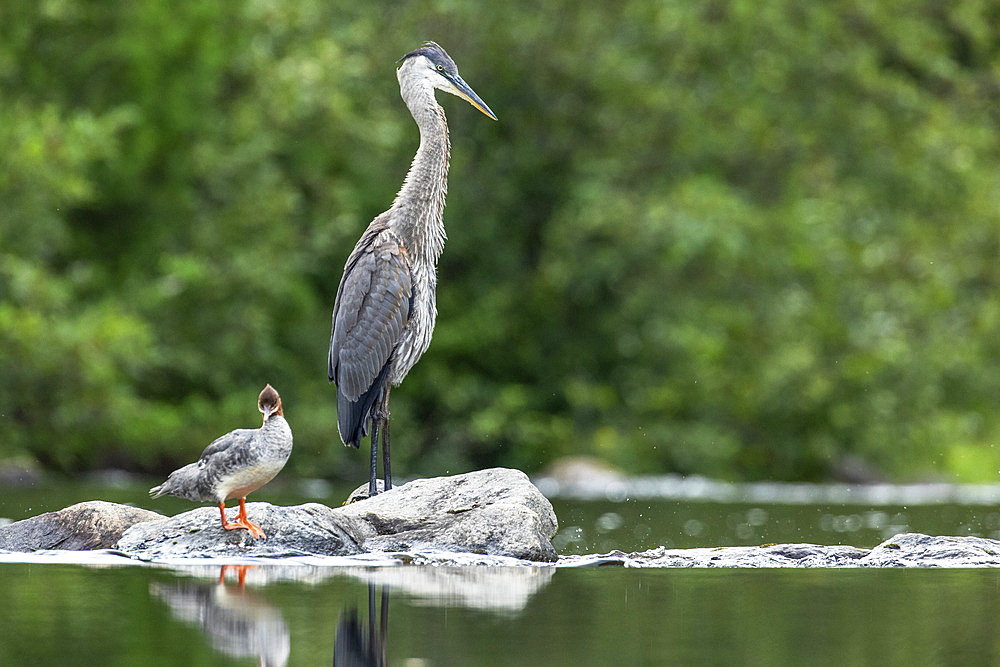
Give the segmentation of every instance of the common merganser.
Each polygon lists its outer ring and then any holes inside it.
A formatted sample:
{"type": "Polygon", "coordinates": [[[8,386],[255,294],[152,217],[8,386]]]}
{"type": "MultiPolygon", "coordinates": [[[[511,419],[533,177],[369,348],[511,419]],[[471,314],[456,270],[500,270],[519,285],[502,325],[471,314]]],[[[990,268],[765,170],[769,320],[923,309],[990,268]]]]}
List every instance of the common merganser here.
{"type": "Polygon", "coordinates": [[[268,383],[259,395],[258,408],[264,417],[262,427],[255,429],[238,429],[220,437],[207,446],[199,460],[172,472],[164,483],[149,490],[153,499],[166,494],[199,502],[215,501],[219,505],[223,529],[230,530],[241,528],[249,530],[253,537],[267,539],[262,529],[248,520],[245,505],[246,496],[272,480],[287,462],[293,445],[292,431],[284,417],[279,394],[268,383]],[[239,498],[239,516],[235,522],[226,521],[225,500],[239,498]]]}

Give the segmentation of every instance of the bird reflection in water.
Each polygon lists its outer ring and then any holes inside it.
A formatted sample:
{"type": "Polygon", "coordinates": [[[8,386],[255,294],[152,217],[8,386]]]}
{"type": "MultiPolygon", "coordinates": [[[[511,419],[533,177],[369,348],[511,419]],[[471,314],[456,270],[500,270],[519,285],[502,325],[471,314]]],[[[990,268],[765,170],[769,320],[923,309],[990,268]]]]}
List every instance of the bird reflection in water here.
{"type": "Polygon", "coordinates": [[[387,663],[388,591],[382,587],[380,610],[376,627],[376,599],[375,584],[368,583],[368,612],[369,620],[367,634],[360,621],[357,607],[344,611],[338,623],[333,662],[334,667],[384,667],[387,663]]]}
{"type": "Polygon", "coordinates": [[[246,573],[255,565],[223,565],[216,585],[188,582],[172,584],[151,583],[150,588],[151,594],[166,603],[175,617],[186,622],[197,624],[216,650],[233,657],[258,656],[261,665],[286,665],[290,650],[290,633],[282,615],[278,609],[245,590],[246,573]],[[236,586],[226,586],[227,570],[234,570],[237,578],[236,586]]]}

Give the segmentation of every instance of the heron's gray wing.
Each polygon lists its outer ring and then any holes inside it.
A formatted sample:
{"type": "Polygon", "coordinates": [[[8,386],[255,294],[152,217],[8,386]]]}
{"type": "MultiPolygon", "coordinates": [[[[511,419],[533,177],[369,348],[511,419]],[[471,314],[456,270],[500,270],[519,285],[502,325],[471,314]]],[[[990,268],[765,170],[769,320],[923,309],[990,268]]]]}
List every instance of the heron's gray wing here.
{"type": "Polygon", "coordinates": [[[345,399],[353,403],[369,390],[382,372],[399,342],[410,315],[413,290],[409,258],[405,250],[391,231],[385,228],[364,235],[348,261],[335,304],[329,355],[329,376],[345,399]]]}

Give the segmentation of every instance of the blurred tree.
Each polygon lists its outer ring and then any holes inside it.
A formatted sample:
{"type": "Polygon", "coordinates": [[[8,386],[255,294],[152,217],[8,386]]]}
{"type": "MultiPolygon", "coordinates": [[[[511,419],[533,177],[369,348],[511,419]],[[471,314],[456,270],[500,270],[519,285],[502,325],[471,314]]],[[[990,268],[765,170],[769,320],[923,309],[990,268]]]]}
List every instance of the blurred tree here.
{"type": "Polygon", "coordinates": [[[0,414],[5,426],[0,455],[28,453],[64,471],[111,464],[160,471],[195,455],[214,434],[254,420],[245,400],[268,381],[281,390],[298,443],[290,467],[307,475],[363,475],[364,461],[337,445],[333,393],[323,378],[330,308],[344,262],[361,228],[392,199],[416,144],[416,130],[398,98],[392,61],[427,38],[441,42],[501,118],[497,125],[469,122],[472,111],[442,100],[451,116],[453,158],[435,342],[394,400],[400,473],[432,474],[497,464],[535,470],[559,455],[588,452],[635,472],[673,471],[745,478],[822,479],[846,456],[862,457],[895,479],[940,474],[991,480],[999,465],[1000,262],[1000,46],[991,27],[1000,23],[1000,6],[986,0],[905,5],[731,1],[583,3],[560,0],[483,6],[433,2],[379,6],[335,1],[162,4],[47,1],[0,6],[0,414]]]}

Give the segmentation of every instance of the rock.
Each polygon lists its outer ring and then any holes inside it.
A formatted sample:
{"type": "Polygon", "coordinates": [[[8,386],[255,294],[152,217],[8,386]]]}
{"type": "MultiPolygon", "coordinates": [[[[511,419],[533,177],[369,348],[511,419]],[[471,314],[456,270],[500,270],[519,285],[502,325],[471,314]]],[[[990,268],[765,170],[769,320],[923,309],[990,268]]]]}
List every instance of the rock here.
{"type": "Polygon", "coordinates": [[[495,468],[455,476],[416,480],[366,500],[344,506],[337,511],[360,521],[365,533],[364,550],[381,552],[435,550],[468,552],[547,562],[556,561],[557,555],[550,541],[557,527],[555,514],[550,503],[521,471],[495,468]]]}
{"type": "Polygon", "coordinates": [[[596,565],[620,564],[629,567],[851,567],[857,565],[859,560],[868,554],[868,550],[845,546],[822,546],[815,544],[773,544],[756,547],[721,547],[702,549],[670,549],[660,548],[633,554],[606,554],[596,565]]]}
{"type": "MultiPolygon", "coordinates": [[[[343,504],[347,505],[364,500],[369,499],[369,483],[365,483],[357,488],[349,494],[343,504]]],[[[385,482],[381,479],[376,479],[376,485],[377,493],[381,493],[384,492],[385,482]]]]}
{"type": "Polygon", "coordinates": [[[142,559],[225,556],[274,557],[309,554],[346,556],[369,552],[462,552],[553,563],[558,557],[550,541],[556,530],[556,519],[550,503],[519,470],[491,469],[456,476],[416,480],[371,498],[333,509],[316,503],[282,509],[266,503],[247,504],[248,517],[265,531],[267,540],[254,540],[246,530],[223,531],[216,508],[205,507],[164,520],[136,526],[124,534],[117,544],[119,550],[142,559]]]}
{"type": "Polygon", "coordinates": [[[863,560],[861,564],[868,567],[1000,567],[1000,541],[974,536],[931,536],[915,533],[899,534],[875,547],[863,560]]]}
{"type": "Polygon", "coordinates": [[[135,507],[100,501],[90,501],[8,524],[0,527],[0,549],[12,551],[31,551],[47,549],[74,550],[89,550],[111,548],[116,544],[126,530],[136,524],[165,518],[160,514],[135,507]]]}
{"type": "Polygon", "coordinates": [[[598,566],[615,565],[629,567],[767,568],[790,567],[854,567],[870,551],[848,546],[826,546],[807,544],[781,544],[760,546],[675,549],[657,548],[642,552],[628,554],[619,551],[593,556],[570,556],[560,559],[560,566],[598,566]]]}
{"type": "Polygon", "coordinates": [[[690,567],[825,567],[829,568],[852,567],[1000,567],[1000,541],[977,537],[931,536],[911,533],[898,535],[869,550],[846,546],[826,546],[807,544],[766,545],[757,547],[731,547],[684,549],[666,549],[662,547],[642,552],[628,554],[618,551],[600,555],[568,556],[560,558],[559,566],[690,567]]]}
{"type": "MultiPolygon", "coordinates": [[[[293,507],[280,507],[262,502],[246,504],[248,519],[263,529],[267,539],[255,540],[246,529],[223,530],[217,507],[203,507],[158,521],[136,525],[122,536],[117,545],[120,551],[145,560],[184,557],[248,556],[273,558],[314,554],[333,555],[353,555],[361,552],[359,527],[333,510],[316,502],[293,507]]],[[[233,507],[226,512],[231,521],[235,518],[237,508],[233,507]]]]}

